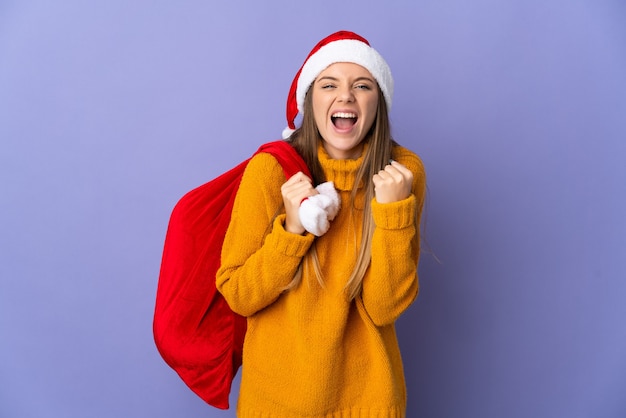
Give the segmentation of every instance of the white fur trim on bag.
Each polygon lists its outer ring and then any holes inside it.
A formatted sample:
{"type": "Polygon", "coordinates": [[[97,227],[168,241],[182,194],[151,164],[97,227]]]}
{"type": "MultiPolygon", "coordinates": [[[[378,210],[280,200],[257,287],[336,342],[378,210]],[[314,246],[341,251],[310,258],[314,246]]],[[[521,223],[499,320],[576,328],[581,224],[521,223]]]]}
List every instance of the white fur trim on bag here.
{"type": "Polygon", "coordinates": [[[326,182],[315,187],[319,194],[311,196],[302,202],[299,209],[299,218],[305,230],[319,237],[325,234],[330,229],[330,223],[336,216],[340,208],[340,199],[333,182],[326,182]]]}

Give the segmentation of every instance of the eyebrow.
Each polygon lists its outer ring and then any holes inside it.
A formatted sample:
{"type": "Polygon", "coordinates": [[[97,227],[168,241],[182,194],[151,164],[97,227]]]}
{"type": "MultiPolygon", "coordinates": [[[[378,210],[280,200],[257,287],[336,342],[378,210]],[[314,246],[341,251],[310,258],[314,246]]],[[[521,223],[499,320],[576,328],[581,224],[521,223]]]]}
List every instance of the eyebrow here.
{"type": "MultiPolygon", "coordinates": [[[[316,82],[323,81],[321,80],[339,81],[339,79],[335,77],[329,76],[324,76],[322,77],[317,79],[316,82]]],[[[373,79],[365,76],[361,76],[363,77],[358,77],[358,78],[354,80],[354,82],[363,81],[363,80],[368,81],[373,83],[374,81],[373,79]]]]}

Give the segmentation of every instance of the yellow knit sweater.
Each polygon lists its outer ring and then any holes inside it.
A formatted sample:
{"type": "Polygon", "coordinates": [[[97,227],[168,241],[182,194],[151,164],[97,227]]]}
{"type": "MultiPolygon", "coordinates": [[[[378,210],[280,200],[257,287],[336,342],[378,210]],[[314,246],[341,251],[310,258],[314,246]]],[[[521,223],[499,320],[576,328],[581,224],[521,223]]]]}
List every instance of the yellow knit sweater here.
{"type": "Polygon", "coordinates": [[[248,317],[248,327],[244,347],[241,385],[237,409],[239,417],[271,418],[326,417],[340,418],[359,417],[396,418],[405,416],[406,394],[402,363],[394,326],[395,321],[413,302],[418,292],[417,266],[419,254],[419,220],[425,192],[425,173],[420,159],[406,148],[394,147],[393,157],[414,172],[413,194],[403,201],[386,204],[371,203],[376,226],[372,244],[372,261],[363,282],[361,295],[351,302],[347,301],[344,288],[354,266],[360,240],[364,191],[359,192],[354,210],[350,204],[350,193],[354,185],[355,173],[363,160],[332,160],[320,146],[319,158],[328,180],[332,180],[341,196],[342,206],[329,231],[321,237],[292,234],[283,229],[284,213],[274,218],[282,203],[280,187],[286,180],[278,163],[270,154],[259,154],[249,162],[237,195],[230,225],[223,245],[222,264],[217,276],[217,287],[234,311],[248,317]],[[310,261],[305,256],[312,245],[316,246],[325,286],[318,283],[310,261]],[[304,264],[302,283],[293,290],[283,291],[293,278],[302,260],[304,264]]]}

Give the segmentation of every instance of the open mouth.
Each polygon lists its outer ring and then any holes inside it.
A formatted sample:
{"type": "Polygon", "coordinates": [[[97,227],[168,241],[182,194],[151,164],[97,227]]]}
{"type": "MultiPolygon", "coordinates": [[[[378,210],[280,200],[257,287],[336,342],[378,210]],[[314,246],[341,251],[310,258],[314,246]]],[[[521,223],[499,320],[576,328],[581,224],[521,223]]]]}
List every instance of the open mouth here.
{"type": "Polygon", "coordinates": [[[357,115],[353,113],[337,112],[331,115],[331,121],[335,127],[341,130],[347,130],[353,127],[357,121],[357,115]]]}

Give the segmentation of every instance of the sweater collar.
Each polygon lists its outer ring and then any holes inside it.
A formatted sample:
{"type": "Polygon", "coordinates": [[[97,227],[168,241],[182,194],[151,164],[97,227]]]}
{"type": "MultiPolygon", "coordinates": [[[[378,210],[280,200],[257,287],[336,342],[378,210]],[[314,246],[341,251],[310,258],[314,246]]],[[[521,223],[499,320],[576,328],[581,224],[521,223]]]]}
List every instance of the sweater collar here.
{"type": "Polygon", "coordinates": [[[318,159],[324,171],[327,181],[333,181],[334,185],[337,190],[349,191],[353,189],[356,177],[356,173],[362,164],[369,144],[365,143],[360,157],[356,159],[332,159],[321,144],[318,146],[318,159]]]}

